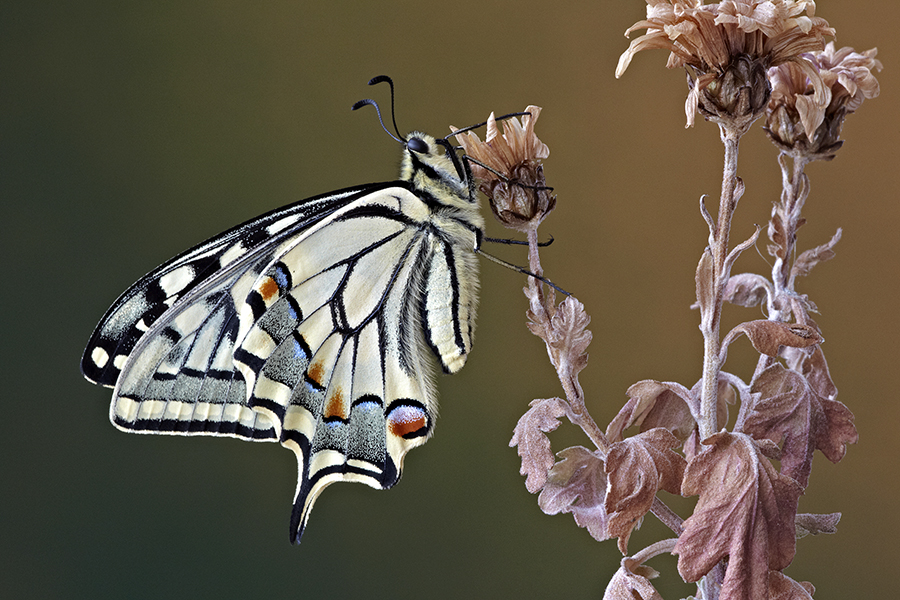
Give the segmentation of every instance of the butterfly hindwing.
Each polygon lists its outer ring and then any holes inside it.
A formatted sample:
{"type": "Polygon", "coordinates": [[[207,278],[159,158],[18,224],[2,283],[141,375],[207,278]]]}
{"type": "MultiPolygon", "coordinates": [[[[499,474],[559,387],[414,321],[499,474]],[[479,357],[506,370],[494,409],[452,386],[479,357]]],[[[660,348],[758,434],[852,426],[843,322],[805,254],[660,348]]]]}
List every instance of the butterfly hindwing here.
{"type": "Polygon", "coordinates": [[[285,207],[240,225],[178,256],[141,279],[120,297],[97,327],[84,354],[82,369],[88,380],[115,388],[109,417],[118,428],[145,433],[224,435],[262,441],[277,441],[296,453],[299,475],[291,523],[291,541],[299,541],[313,504],[325,487],[337,481],[361,482],[376,488],[390,488],[399,478],[406,452],[429,439],[438,409],[431,376],[435,357],[447,373],[461,368],[471,347],[477,292],[476,252],[483,227],[469,173],[448,149],[423,134],[410,134],[426,144],[407,144],[401,181],[350,188],[285,207]]]}
{"type": "Polygon", "coordinates": [[[427,440],[436,408],[422,327],[403,326],[426,299],[426,273],[435,240],[429,225],[430,210],[418,197],[405,188],[386,189],[344,207],[275,258],[268,269],[257,280],[241,312],[240,346],[235,353],[235,362],[251,390],[249,404],[275,422],[282,443],[296,452],[300,472],[292,528],[300,533],[315,499],[326,486],[336,481],[357,481],[382,489],[396,483],[406,451],[427,440]],[[294,327],[283,327],[286,320],[294,327]]]}

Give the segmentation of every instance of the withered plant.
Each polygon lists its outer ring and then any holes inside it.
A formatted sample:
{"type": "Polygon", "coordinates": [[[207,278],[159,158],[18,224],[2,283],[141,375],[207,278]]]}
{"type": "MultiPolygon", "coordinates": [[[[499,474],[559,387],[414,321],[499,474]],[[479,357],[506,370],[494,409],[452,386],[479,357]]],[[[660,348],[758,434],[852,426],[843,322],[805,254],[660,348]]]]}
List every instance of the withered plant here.
{"type": "MultiPolygon", "coordinates": [[[[808,533],[833,533],[841,514],[798,514],[798,501],[809,481],[815,450],[837,463],[857,437],[851,411],[839,400],[822,350],[823,334],[811,317],[818,307],[796,288],[797,279],[833,256],[841,230],[825,243],[799,253],[797,235],[811,187],[803,168],[813,160],[831,160],[842,144],[839,137],[844,118],[880,90],[872,72],[881,68],[874,49],[861,54],[825,41],[836,33],[824,19],[815,16],[815,2],[799,0],[728,0],[708,5],[696,0],[647,0],[647,17],[626,31],[645,29],[621,57],[615,76],[621,76],[636,53],[653,47],[670,51],[667,67],[686,69],[689,91],[685,107],[688,127],[700,116],[717,125],[724,148],[724,169],[717,213],[713,217],[702,197],[699,208],[710,234],[696,270],[696,304],[704,344],[701,379],[691,385],[646,379],[627,389],[628,401],[603,431],[591,416],[577,375],[587,364],[590,316],[573,295],[556,304],[556,292],[532,277],[524,291],[529,303],[527,328],[544,341],[565,397],[534,400],[516,426],[510,445],[518,447],[526,487],[546,514],[568,513],[598,541],[616,538],[624,560],[605,591],[607,599],[661,599],[649,580],[658,574],[644,562],[660,553],[676,553],[680,577],[697,585],[697,599],[811,599],[814,585],[796,582],[782,573],[795,556],[795,540],[808,533]],[[728,244],[732,218],[745,189],[738,174],[738,142],[764,116],[764,130],[776,147],[782,174],[782,194],[773,204],[767,230],[773,264],[770,275],[731,272],[741,252],[758,244],[759,231],[735,246],[728,244]],[[674,535],[629,555],[628,537],[649,511],[670,529],[674,535]],[[725,368],[729,345],[743,334],[761,355],[748,380],[725,368]],[[549,436],[564,417],[582,429],[591,444],[552,452],[549,436]],[[768,318],[745,321],[723,335],[719,326],[725,304],[760,311],[768,318]],[[656,496],[659,490],[697,499],[692,515],[680,517],[656,496]]],[[[533,133],[541,109],[531,106],[522,120],[506,120],[501,134],[492,116],[484,142],[472,133],[460,137],[467,154],[481,164],[474,168],[498,221],[527,235],[531,272],[542,276],[537,230],[557,201],[545,181],[542,163],[550,151],[533,133]]]]}

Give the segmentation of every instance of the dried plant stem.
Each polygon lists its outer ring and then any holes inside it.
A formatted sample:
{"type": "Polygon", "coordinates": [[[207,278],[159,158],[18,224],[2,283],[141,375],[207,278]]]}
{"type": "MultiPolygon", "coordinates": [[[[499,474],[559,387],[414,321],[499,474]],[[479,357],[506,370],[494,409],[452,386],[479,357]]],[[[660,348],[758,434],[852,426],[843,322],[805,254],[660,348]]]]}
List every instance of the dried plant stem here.
{"type": "MultiPolygon", "coordinates": [[[[604,455],[608,452],[610,444],[606,436],[586,410],[583,390],[576,376],[562,368],[554,359],[554,354],[547,343],[551,361],[556,370],[572,413],[569,417],[572,422],[580,427],[596,446],[604,455]]],[[[532,297],[537,298],[537,302],[531,302],[531,310],[539,321],[549,323],[552,315],[555,311],[555,293],[551,290],[548,295],[544,293],[544,286],[535,277],[529,277],[528,285],[532,292],[532,297]]],[[[540,263],[537,230],[533,228],[527,231],[527,238],[529,249],[529,268],[532,273],[539,276],[543,276],[543,271],[540,263]]]]}
{"type": "Polygon", "coordinates": [[[684,520],[676,513],[657,497],[655,497],[651,506],[651,511],[660,521],[677,535],[682,535],[684,520]]]}
{"type": "MultiPolygon", "coordinates": [[[[809,194],[809,185],[804,170],[810,159],[802,156],[794,157],[790,164],[788,154],[780,153],[778,160],[782,173],[782,191],[779,203],[775,205],[770,222],[770,238],[775,230],[779,232],[774,240],[778,247],[772,270],[773,293],[768,305],[768,320],[785,322],[791,317],[793,303],[789,300],[794,293],[794,283],[791,276],[792,260],[796,251],[797,231],[802,224],[801,210],[809,194]]],[[[754,380],[776,360],[766,355],[760,355],[753,378],[754,380]]],[[[745,411],[742,407],[738,422],[742,424],[745,411]]]]}
{"type": "Polygon", "coordinates": [[[718,431],[717,414],[717,399],[718,377],[720,366],[720,324],[723,301],[723,292],[730,269],[727,265],[729,235],[732,218],[738,199],[737,191],[739,182],[737,175],[738,150],[741,132],[720,125],[721,138],[725,147],[725,152],[722,187],[716,225],[710,225],[709,248],[713,259],[712,280],[709,289],[713,290],[714,300],[711,306],[705,309],[701,305],[701,330],[704,340],[704,353],[701,395],[701,420],[699,424],[700,436],[703,440],[718,431]]]}
{"type": "MultiPolygon", "coordinates": [[[[779,156],[779,162],[782,172],[782,180],[783,186],[780,205],[775,208],[781,212],[783,218],[784,238],[781,251],[774,264],[772,274],[776,299],[782,298],[785,293],[791,293],[793,289],[793,283],[790,278],[791,260],[795,252],[797,230],[801,224],[801,210],[808,195],[809,189],[804,172],[808,159],[801,157],[794,158],[792,168],[788,163],[788,156],[783,153],[779,156]]],[[[779,306],[773,313],[783,308],[779,306]]]]}

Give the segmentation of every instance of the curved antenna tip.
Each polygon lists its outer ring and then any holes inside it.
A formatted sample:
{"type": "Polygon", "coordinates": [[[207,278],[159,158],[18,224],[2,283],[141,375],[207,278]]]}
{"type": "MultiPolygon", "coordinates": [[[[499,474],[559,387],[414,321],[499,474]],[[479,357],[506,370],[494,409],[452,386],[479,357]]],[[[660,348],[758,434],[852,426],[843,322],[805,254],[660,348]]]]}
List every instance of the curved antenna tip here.
{"type": "Polygon", "coordinates": [[[351,106],[351,111],[359,110],[358,109],[366,105],[372,105],[377,106],[373,100],[369,99],[364,99],[358,101],[351,106]]]}
{"type": "Polygon", "coordinates": [[[393,81],[389,76],[385,75],[376,76],[369,80],[368,85],[375,85],[382,82],[387,82],[393,86],[393,81]]]}

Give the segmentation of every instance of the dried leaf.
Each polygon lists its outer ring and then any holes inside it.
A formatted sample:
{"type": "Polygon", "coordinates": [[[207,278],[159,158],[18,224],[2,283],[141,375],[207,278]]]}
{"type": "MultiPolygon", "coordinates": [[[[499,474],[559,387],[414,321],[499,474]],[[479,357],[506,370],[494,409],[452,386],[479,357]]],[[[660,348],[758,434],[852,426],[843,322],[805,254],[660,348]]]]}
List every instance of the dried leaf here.
{"type": "Polygon", "coordinates": [[[767,279],[760,275],[751,273],[742,273],[744,274],[734,275],[729,278],[724,289],[724,300],[732,304],[747,307],[754,307],[765,303],[771,294],[771,285],[767,279]]]}
{"type": "Polygon", "coordinates": [[[653,380],[644,380],[631,385],[626,393],[629,397],[628,401],[610,423],[605,433],[610,442],[622,441],[625,429],[637,424],[642,432],[657,427],[664,427],[669,430],[679,439],[684,441],[696,427],[696,423],[691,413],[691,391],[680,384],[672,382],[660,382],[653,380]]]}
{"type": "Polygon", "coordinates": [[[846,452],[846,445],[857,441],[858,437],[851,412],[841,402],[821,398],[798,372],[784,368],[780,363],[774,363],[757,377],[750,389],[759,395],[740,430],[760,440],[765,438],[782,445],[781,471],[806,487],[811,469],[814,450],[819,449],[831,462],[838,462],[846,452]]]}
{"type": "Polygon", "coordinates": [[[607,486],[607,480],[603,460],[583,447],[577,446],[562,450],[558,455],[562,460],[554,465],[537,501],[545,514],[572,513],[578,525],[587,529],[591,536],[599,542],[610,538],[605,501],[607,486]]]}
{"type": "Polygon", "coordinates": [[[644,565],[633,565],[634,561],[628,557],[623,559],[620,567],[611,579],[604,593],[603,600],[663,600],[662,596],[653,587],[649,580],[656,577],[658,573],[654,570],[644,565]]]}
{"type": "Polygon", "coordinates": [[[714,273],[714,268],[713,257],[708,246],[704,251],[698,264],[695,275],[697,302],[701,311],[701,315],[711,315],[714,308],[715,300],[715,290],[713,289],[714,273]]]}
{"type": "Polygon", "coordinates": [[[837,531],[836,527],[841,517],[841,513],[821,514],[798,514],[795,519],[795,537],[799,539],[808,535],[829,534],[833,534],[837,531]]]}
{"type": "Polygon", "coordinates": [[[768,583],[768,600],[813,600],[812,596],[815,591],[815,587],[810,582],[798,582],[778,571],[770,571],[768,583]]]}
{"type": "Polygon", "coordinates": [[[744,333],[750,340],[754,348],[762,354],[775,357],[779,356],[780,348],[787,347],[805,348],[825,341],[814,328],[810,326],[796,323],[784,323],[766,320],[755,320],[740,324],[734,328],[728,337],[739,332],[744,333]]]}
{"type": "Polygon", "coordinates": [[[665,428],[659,427],[611,445],[605,465],[609,484],[604,507],[609,517],[609,534],[619,538],[618,547],[623,554],[627,554],[627,543],[633,529],[639,525],[645,514],[649,511],[657,492],[661,489],[676,494],[680,493],[682,480],[686,463],[683,457],[671,450],[681,445],[679,440],[665,428]]]}
{"type": "Polygon", "coordinates": [[[555,430],[559,425],[558,419],[567,413],[567,404],[558,398],[536,400],[530,403],[530,408],[519,420],[514,430],[514,434],[509,444],[512,447],[518,446],[518,454],[522,459],[521,474],[526,476],[526,487],[530,493],[537,493],[546,484],[548,472],[555,463],[550,443],[545,433],[555,430]]]}
{"type": "Polygon", "coordinates": [[[585,311],[582,303],[572,296],[568,296],[558,307],[550,322],[551,331],[548,342],[554,353],[555,364],[560,371],[568,373],[572,377],[576,376],[587,364],[587,357],[586,350],[592,338],[592,333],[585,328],[590,322],[590,318],[585,311]]]}
{"type": "Polygon", "coordinates": [[[812,353],[799,351],[785,352],[785,356],[788,360],[788,367],[802,374],[819,397],[830,400],[835,400],[838,391],[830,375],[826,360],[820,346],[812,349],[812,353]]]}
{"type": "Polygon", "coordinates": [[[682,496],[700,495],[693,515],[687,519],[674,551],[678,556],[678,571],[686,582],[695,582],[705,575],[725,556],[729,557],[720,598],[753,600],[767,597],[769,570],[783,570],[791,561],[795,552],[794,519],[801,488],[795,481],[778,473],[753,439],[743,434],[734,434],[722,431],[703,441],[708,448],[688,463],[682,487],[682,496]]]}
{"type": "Polygon", "coordinates": [[[836,255],[832,249],[840,239],[842,234],[842,230],[838,229],[834,236],[828,242],[817,247],[804,252],[797,258],[792,267],[791,274],[791,279],[801,276],[806,276],[818,263],[828,261],[836,255]]]}

